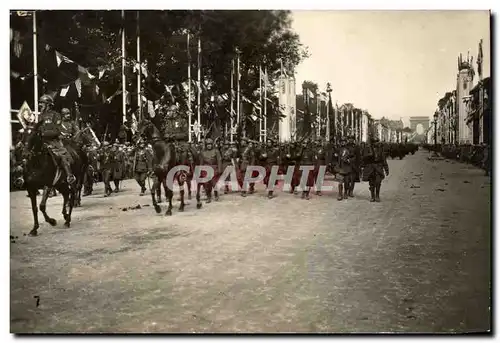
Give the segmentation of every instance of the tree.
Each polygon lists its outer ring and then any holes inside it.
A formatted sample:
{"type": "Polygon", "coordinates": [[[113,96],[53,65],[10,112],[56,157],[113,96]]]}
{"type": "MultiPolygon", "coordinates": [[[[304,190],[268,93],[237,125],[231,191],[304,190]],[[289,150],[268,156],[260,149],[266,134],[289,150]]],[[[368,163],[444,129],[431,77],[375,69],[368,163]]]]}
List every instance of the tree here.
{"type": "MultiPolygon", "coordinates": [[[[203,93],[202,106],[209,103],[210,96],[229,93],[231,61],[236,57],[236,49],[240,51],[241,94],[254,103],[258,97],[255,92],[259,84],[259,66],[266,66],[269,73],[270,85],[274,85],[282,62],[286,71],[290,73],[309,54],[301,44],[298,35],[292,31],[290,11],[184,11],[140,11],[141,59],[147,62],[148,76],[144,85],[147,99],[158,100],[163,94],[162,103],[168,107],[172,102],[172,97],[166,94],[165,85],[173,86],[172,93],[174,100],[179,103],[182,113],[186,115],[187,97],[180,84],[187,82],[188,50],[191,56],[192,77],[196,80],[197,56],[197,39],[200,38],[202,47],[202,60],[201,67],[202,79],[207,81],[208,85],[203,93]],[[187,47],[187,32],[191,35],[191,46],[187,47]]],[[[121,86],[121,29],[123,25],[126,34],[127,90],[132,96],[132,104],[138,103],[133,99],[137,96],[133,66],[136,61],[136,11],[125,11],[125,22],[121,16],[121,11],[38,11],[39,32],[40,74],[49,80],[48,89],[59,90],[62,79],[58,76],[63,68],[55,63],[56,50],[90,71],[94,75],[99,75],[99,70],[107,69],[105,76],[97,81],[100,91],[99,99],[94,99],[86,105],[96,105],[100,112],[120,114],[121,102],[117,96],[110,104],[102,106],[102,100],[114,94],[121,86]],[[44,51],[47,44],[54,49],[44,51]]],[[[66,71],[64,81],[77,77],[77,69],[66,71]]],[[[229,107],[226,102],[218,105],[218,112],[222,114],[229,107]]],[[[110,121],[119,121],[122,115],[114,115],[110,121]]],[[[275,95],[267,94],[275,102],[275,95]]],[[[76,99],[81,102],[89,99],[76,99]]]]}

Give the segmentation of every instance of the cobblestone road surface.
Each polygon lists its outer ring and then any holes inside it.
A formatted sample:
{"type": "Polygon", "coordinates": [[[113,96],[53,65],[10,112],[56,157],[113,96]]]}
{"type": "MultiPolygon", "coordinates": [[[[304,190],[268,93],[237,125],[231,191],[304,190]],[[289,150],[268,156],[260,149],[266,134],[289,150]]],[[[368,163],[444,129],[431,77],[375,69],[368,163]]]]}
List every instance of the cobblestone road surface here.
{"type": "Polygon", "coordinates": [[[334,193],[306,201],[284,192],[269,202],[262,191],[245,199],[235,194],[223,196],[220,202],[205,205],[197,211],[193,199],[182,214],[175,210],[172,217],[155,214],[151,206],[123,212],[121,208],[149,204],[151,198],[137,196],[139,188],[133,181],[126,181],[123,192],[104,199],[101,183],[94,195],[83,200],[83,207],[75,210],[71,229],[63,229],[61,214],[61,198],[49,199],[48,212],[59,221],[55,228],[43,223],[36,238],[24,236],[32,227],[30,204],[24,192],[11,193],[11,235],[19,237],[11,245],[11,332],[447,332],[484,331],[490,329],[490,180],[479,170],[467,165],[446,161],[428,161],[426,153],[421,151],[402,160],[389,160],[391,175],[384,181],[380,203],[370,203],[367,183],[357,185],[355,199],[338,202],[334,193]]]}

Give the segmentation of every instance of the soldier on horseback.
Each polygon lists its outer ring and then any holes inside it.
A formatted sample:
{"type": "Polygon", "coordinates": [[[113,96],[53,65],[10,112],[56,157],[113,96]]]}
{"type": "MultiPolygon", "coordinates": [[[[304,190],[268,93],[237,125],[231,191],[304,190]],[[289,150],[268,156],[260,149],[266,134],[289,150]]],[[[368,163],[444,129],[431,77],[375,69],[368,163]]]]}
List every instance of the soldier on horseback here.
{"type": "Polygon", "coordinates": [[[61,116],[56,112],[52,110],[53,106],[53,100],[51,96],[47,95],[44,95],[39,99],[40,113],[39,121],[35,127],[35,128],[40,130],[43,142],[60,167],[66,172],[67,178],[67,182],[70,184],[74,183],[76,179],[71,170],[71,156],[68,151],[64,146],[61,139],[61,131],[62,123],[61,116]]]}
{"type": "Polygon", "coordinates": [[[74,136],[79,130],[79,129],[77,125],[71,118],[70,110],[67,108],[63,108],[61,111],[62,118],[61,123],[61,135],[63,140],[69,140],[74,137],[74,136]]]}

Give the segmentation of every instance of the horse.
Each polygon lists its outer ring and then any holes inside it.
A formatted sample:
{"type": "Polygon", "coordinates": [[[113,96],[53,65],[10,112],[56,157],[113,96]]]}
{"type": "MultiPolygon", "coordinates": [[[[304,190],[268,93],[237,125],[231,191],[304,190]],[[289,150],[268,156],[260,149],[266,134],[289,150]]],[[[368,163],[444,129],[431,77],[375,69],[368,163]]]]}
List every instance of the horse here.
{"type": "Polygon", "coordinates": [[[43,187],[43,194],[39,206],[46,222],[53,226],[57,224],[56,220],[52,218],[47,214],[46,207],[46,202],[53,187],[63,196],[63,206],[62,213],[65,220],[64,225],[69,229],[71,221],[71,216],[77,194],[77,186],[82,183],[84,171],[87,163],[85,154],[81,153],[76,150],[69,144],[65,145],[73,160],[70,166],[76,180],[73,184],[68,184],[64,170],[59,167],[52,154],[47,147],[43,143],[41,133],[38,129],[27,133],[27,143],[23,151],[23,156],[26,160],[23,172],[23,176],[17,180],[18,184],[25,184],[31,202],[34,222],[33,229],[29,232],[29,236],[37,236],[39,227],[37,201],[36,197],[39,189],[43,187]]]}
{"type": "MultiPolygon", "coordinates": [[[[172,215],[172,206],[173,190],[167,184],[167,176],[171,169],[176,166],[176,153],[174,145],[164,139],[161,133],[155,125],[150,120],[144,120],[140,122],[138,129],[139,136],[144,137],[146,141],[152,145],[153,151],[153,167],[154,179],[153,186],[150,190],[154,208],[157,213],[161,213],[161,207],[157,204],[156,195],[157,191],[161,184],[163,184],[166,199],[168,200],[168,207],[165,215],[172,215]]],[[[183,192],[181,192],[181,203],[179,211],[183,211],[185,205],[183,199],[183,192]]]]}

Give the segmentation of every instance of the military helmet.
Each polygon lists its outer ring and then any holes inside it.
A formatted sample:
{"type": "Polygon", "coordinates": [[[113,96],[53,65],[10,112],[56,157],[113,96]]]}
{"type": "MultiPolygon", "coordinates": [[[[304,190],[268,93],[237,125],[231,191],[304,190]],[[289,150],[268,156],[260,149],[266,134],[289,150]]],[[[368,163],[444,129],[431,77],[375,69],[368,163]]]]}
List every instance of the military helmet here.
{"type": "Polygon", "coordinates": [[[213,140],[210,138],[206,138],[205,140],[205,144],[213,144],[213,140]]]}
{"type": "Polygon", "coordinates": [[[54,102],[53,98],[49,95],[45,94],[46,95],[42,95],[39,100],[39,103],[53,104],[54,102]]]}
{"type": "Polygon", "coordinates": [[[70,114],[70,110],[68,108],[64,108],[61,110],[61,114],[64,115],[68,115],[70,114]]]}

